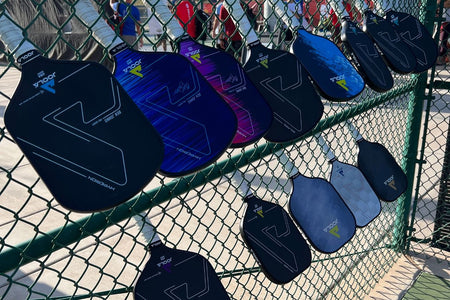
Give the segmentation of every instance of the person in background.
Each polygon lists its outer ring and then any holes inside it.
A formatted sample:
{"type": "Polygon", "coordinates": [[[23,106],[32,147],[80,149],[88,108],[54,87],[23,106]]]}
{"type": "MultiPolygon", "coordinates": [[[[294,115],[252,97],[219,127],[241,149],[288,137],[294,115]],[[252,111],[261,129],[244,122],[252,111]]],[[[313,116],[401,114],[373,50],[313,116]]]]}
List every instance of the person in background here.
{"type": "Polygon", "coordinates": [[[165,32],[163,32],[163,28],[159,20],[149,7],[147,10],[148,20],[147,24],[148,26],[148,33],[150,36],[154,36],[156,40],[156,47],[162,46],[163,50],[166,51],[167,49],[167,37],[165,32]]]}
{"type": "Polygon", "coordinates": [[[229,53],[235,57],[239,61],[241,61],[243,48],[242,38],[235,26],[233,21],[225,7],[222,5],[220,9],[219,18],[224,27],[220,32],[218,42],[221,43],[220,48],[225,49],[229,53]]]}
{"type": "MultiPolygon", "coordinates": [[[[219,0],[216,4],[215,6],[214,15],[211,33],[211,37],[214,38],[220,36],[221,26],[221,22],[219,18],[220,12],[220,10],[223,4],[223,0],[219,0]]],[[[218,40],[217,43],[217,47],[220,48],[221,48],[224,43],[222,41],[218,40]]]]}
{"type": "MultiPolygon", "coordinates": [[[[443,6],[443,15],[442,13],[443,20],[439,32],[439,55],[436,64],[439,65],[444,65],[450,62],[448,50],[448,40],[450,32],[450,0],[445,0],[443,6]]],[[[437,0],[437,7],[439,8],[441,0],[437,0]]]]}
{"type": "Polygon", "coordinates": [[[121,36],[123,40],[133,47],[136,50],[143,46],[142,28],[140,22],[140,14],[138,9],[133,4],[133,0],[124,0],[125,4],[117,0],[110,0],[110,5],[113,10],[118,12],[123,19],[123,24],[121,36]],[[136,42],[139,37],[139,43],[136,42]]]}
{"type": "Polygon", "coordinates": [[[196,38],[196,25],[194,13],[195,13],[193,4],[188,0],[182,0],[182,1],[175,5],[174,6],[176,16],[180,24],[190,37],[195,38],[196,38]]]}

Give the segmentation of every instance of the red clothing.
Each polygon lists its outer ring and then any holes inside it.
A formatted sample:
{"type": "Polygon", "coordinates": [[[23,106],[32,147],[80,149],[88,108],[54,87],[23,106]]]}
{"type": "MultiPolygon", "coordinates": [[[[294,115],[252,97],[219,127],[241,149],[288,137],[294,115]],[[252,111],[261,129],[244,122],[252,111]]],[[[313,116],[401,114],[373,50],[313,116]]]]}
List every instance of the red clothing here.
{"type": "Polygon", "coordinates": [[[196,28],[194,12],[194,8],[191,2],[189,1],[184,0],[179,3],[176,7],[176,15],[178,20],[180,24],[184,29],[190,36],[195,38],[196,36],[196,28]]]}
{"type": "Polygon", "coordinates": [[[219,18],[221,21],[225,21],[224,26],[224,30],[226,37],[230,40],[235,41],[239,41],[243,40],[239,33],[234,24],[231,17],[228,17],[229,15],[225,7],[222,4],[220,11],[219,18]]]}
{"type": "MultiPolygon", "coordinates": [[[[339,23],[338,18],[333,9],[331,9],[330,12],[332,23],[332,25],[336,27],[340,26],[340,21],[339,23]]],[[[353,19],[353,15],[352,8],[350,3],[346,3],[348,4],[345,4],[345,8],[351,19],[353,19]]]]}

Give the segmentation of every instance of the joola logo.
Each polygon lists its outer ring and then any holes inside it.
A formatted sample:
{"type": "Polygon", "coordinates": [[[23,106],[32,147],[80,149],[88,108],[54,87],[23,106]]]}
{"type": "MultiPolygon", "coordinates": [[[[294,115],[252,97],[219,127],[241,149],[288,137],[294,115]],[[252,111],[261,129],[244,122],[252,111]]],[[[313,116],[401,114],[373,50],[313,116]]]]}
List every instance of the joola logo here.
{"type": "Polygon", "coordinates": [[[349,91],[349,90],[346,83],[345,76],[343,75],[339,75],[341,76],[338,76],[330,78],[331,81],[337,84],[343,88],[347,91],[349,91]]]}
{"type": "Polygon", "coordinates": [[[252,211],[254,212],[260,216],[260,217],[264,218],[263,211],[261,206],[257,207],[259,206],[255,206],[255,209],[252,211]]]}
{"type": "Polygon", "coordinates": [[[268,55],[264,55],[264,57],[261,53],[260,56],[257,60],[257,62],[263,66],[264,67],[268,69],[269,68],[268,63],[268,55]]]}
{"type": "Polygon", "coordinates": [[[163,255],[162,257],[160,257],[161,262],[157,263],[157,266],[161,268],[162,268],[168,272],[172,271],[171,270],[171,266],[172,258],[170,258],[166,259],[163,255]]]}
{"type": "Polygon", "coordinates": [[[393,175],[387,179],[384,183],[385,185],[390,187],[395,190],[397,190],[396,186],[395,185],[394,175],[393,175]]]}
{"type": "Polygon", "coordinates": [[[391,17],[391,22],[397,25],[399,25],[399,22],[398,17],[397,17],[393,15],[391,17]]]}
{"type": "Polygon", "coordinates": [[[372,18],[371,21],[376,24],[378,25],[378,23],[377,18],[372,18]]]}
{"type": "Polygon", "coordinates": [[[325,232],[327,232],[333,235],[338,238],[340,238],[340,235],[338,233],[339,228],[338,227],[338,220],[336,219],[326,227],[322,230],[325,232]]]}
{"type": "Polygon", "coordinates": [[[190,51],[185,54],[186,57],[189,57],[194,60],[200,64],[202,63],[200,59],[201,58],[200,54],[200,50],[198,49],[192,50],[192,48],[190,47],[187,49],[190,51]]]}
{"type": "Polygon", "coordinates": [[[56,92],[55,88],[54,90],[55,84],[56,71],[51,74],[46,76],[45,77],[45,73],[41,71],[37,74],[39,78],[42,78],[40,80],[32,84],[36,88],[40,88],[53,94],[57,93],[56,92]]]}
{"type": "Polygon", "coordinates": [[[138,61],[133,62],[130,60],[127,61],[128,65],[127,67],[123,69],[123,72],[126,73],[130,73],[137,76],[141,78],[143,77],[143,74],[141,73],[142,69],[141,63],[141,59],[137,60],[138,61]]]}
{"type": "Polygon", "coordinates": [[[341,176],[345,176],[344,171],[342,168],[338,168],[337,171],[341,176]]]}

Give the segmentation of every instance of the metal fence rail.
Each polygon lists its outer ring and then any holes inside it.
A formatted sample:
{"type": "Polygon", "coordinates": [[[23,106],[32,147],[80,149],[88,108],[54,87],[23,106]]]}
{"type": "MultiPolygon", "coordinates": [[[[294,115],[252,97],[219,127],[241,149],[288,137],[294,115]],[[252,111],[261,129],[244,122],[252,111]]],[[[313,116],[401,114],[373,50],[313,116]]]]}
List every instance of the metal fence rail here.
{"type": "MultiPolygon", "coordinates": [[[[169,247],[197,252],[206,257],[213,266],[231,299],[357,299],[366,296],[403,253],[448,257],[443,263],[449,264],[448,248],[436,246],[436,234],[449,226],[446,218],[436,218],[439,197],[449,192],[441,186],[448,176],[443,160],[449,121],[448,67],[435,67],[426,75],[394,75],[395,87],[386,93],[378,93],[366,87],[362,94],[348,102],[340,103],[323,100],[325,111],[322,119],[312,132],[294,142],[287,144],[268,143],[263,139],[257,143],[240,149],[230,149],[214,164],[192,175],[173,179],[158,174],[143,191],[127,202],[111,210],[88,214],[75,213],[62,208],[53,198],[12,139],[4,125],[3,115],[20,77],[20,71],[13,61],[12,54],[0,46],[0,58],[4,58],[0,70],[0,299],[131,299],[134,283],[151,255],[147,246],[148,242],[135,218],[145,217],[155,226],[164,243],[169,247]],[[324,254],[312,249],[312,265],[292,282],[280,286],[267,279],[242,239],[239,227],[244,207],[243,197],[238,185],[229,178],[238,170],[243,173],[253,192],[263,199],[277,203],[286,208],[293,186],[274,152],[283,149],[305,176],[328,178],[330,167],[312,134],[321,132],[339,159],[355,165],[358,148],[343,122],[350,118],[366,139],[383,144],[404,168],[410,183],[408,191],[394,203],[382,202],[381,214],[366,227],[357,229],[355,236],[337,253],[324,254]]],[[[68,49],[69,59],[93,59],[111,67],[111,62],[105,51],[86,30],[71,37],[67,25],[79,26],[71,8],[74,1],[27,0],[34,8],[34,17],[19,22],[25,33],[32,28],[33,22],[42,22],[54,28],[53,43],[30,34],[29,38],[45,55],[57,58],[68,49]],[[46,15],[46,10],[56,3],[64,12],[58,22],[46,15]]],[[[436,4],[433,0],[419,5],[419,1],[393,1],[394,7],[418,15],[430,28],[441,23],[435,18],[436,4]]],[[[277,47],[281,25],[270,12],[264,11],[258,19],[257,32],[267,46],[277,47]]],[[[305,1],[311,26],[315,33],[332,36],[334,28],[327,26],[329,18],[320,15],[320,5],[328,12],[330,7],[326,1],[305,1]]],[[[156,36],[144,36],[145,49],[161,49],[156,36]]],[[[208,0],[197,4],[205,10],[214,9],[216,1],[208,0]]],[[[217,40],[207,32],[205,43],[215,46],[217,40]]],[[[20,0],[4,0],[0,9],[16,3],[20,0]]],[[[441,235],[439,243],[449,243],[441,235]]],[[[133,1],[143,10],[141,1],[133,1]]],[[[148,23],[144,18],[143,27],[147,30],[148,23]]]]}

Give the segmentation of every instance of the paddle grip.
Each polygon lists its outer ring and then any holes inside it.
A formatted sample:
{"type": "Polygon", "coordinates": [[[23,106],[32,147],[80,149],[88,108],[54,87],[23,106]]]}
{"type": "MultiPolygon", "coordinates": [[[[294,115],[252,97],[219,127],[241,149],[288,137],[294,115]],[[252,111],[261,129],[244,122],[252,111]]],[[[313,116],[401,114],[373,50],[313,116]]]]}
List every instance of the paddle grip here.
{"type": "Polygon", "coordinates": [[[277,0],[267,0],[274,9],[275,12],[283,21],[290,29],[302,28],[302,27],[299,21],[289,9],[287,5],[283,1],[277,0]]]}
{"type": "Polygon", "coordinates": [[[12,21],[10,16],[7,11],[3,11],[3,13],[0,17],[0,38],[6,46],[12,53],[16,60],[23,54],[31,50],[35,49],[31,43],[24,39],[23,33],[21,28],[12,21]]]}
{"type": "Polygon", "coordinates": [[[148,216],[140,214],[138,214],[133,216],[134,219],[137,225],[137,226],[141,228],[141,234],[144,238],[147,244],[150,245],[156,243],[160,241],[160,238],[155,229],[155,228],[148,218],[148,216]]]}
{"type": "Polygon", "coordinates": [[[104,46],[109,50],[122,43],[121,39],[117,37],[116,33],[110,28],[106,21],[102,19],[90,2],[90,0],[79,0],[75,6],[76,14],[80,19],[87,27],[92,29],[93,34],[100,42],[104,46]]]}
{"type": "Polygon", "coordinates": [[[320,145],[323,152],[327,157],[330,162],[335,160],[336,158],[335,156],[323,138],[320,133],[316,133],[315,136],[318,141],[319,146],[320,145]]]}
{"type": "Polygon", "coordinates": [[[329,3],[335,12],[336,15],[341,19],[349,17],[349,15],[342,2],[342,0],[331,0],[329,3]]]}
{"type": "Polygon", "coordinates": [[[240,0],[225,0],[223,4],[229,13],[235,24],[238,24],[237,28],[242,36],[246,37],[246,41],[247,45],[259,40],[249,21],[244,12],[240,4],[240,0]]]}
{"type": "Polygon", "coordinates": [[[144,4],[151,9],[153,8],[157,17],[163,26],[167,28],[166,32],[173,41],[185,34],[185,32],[174,15],[169,11],[167,0],[144,0],[144,4]]]}
{"type": "Polygon", "coordinates": [[[346,120],[346,124],[348,128],[349,129],[352,136],[356,141],[359,141],[363,139],[359,132],[357,130],[352,123],[348,120],[346,120]]]}
{"type": "Polygon", "coordinates": [[[279,162],[281,163],[283,168],[289,175],[291,177],[299,173],[299,171],[296,167],[291,161],[285,153],[284,150],[280,150],[280,151],[275,152],[275,154],[278,158],[279,162]]]}
{"type": "Polygon", "coordinates": [[[353,2],[357,9],[361,12],[363,12],[369,10],[369,7],[364,0],[353,0],[353,2]]]}
{"type": "Polygon", "coordinates": [[[232,176],[231,179],[238,189],[239,193],[244,197],[246,197],[252,194],[252,193],[242,173],[238,170],[236,170],[232,176]]]}

